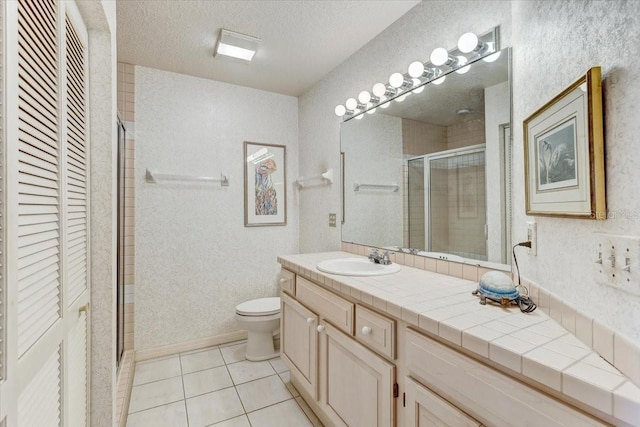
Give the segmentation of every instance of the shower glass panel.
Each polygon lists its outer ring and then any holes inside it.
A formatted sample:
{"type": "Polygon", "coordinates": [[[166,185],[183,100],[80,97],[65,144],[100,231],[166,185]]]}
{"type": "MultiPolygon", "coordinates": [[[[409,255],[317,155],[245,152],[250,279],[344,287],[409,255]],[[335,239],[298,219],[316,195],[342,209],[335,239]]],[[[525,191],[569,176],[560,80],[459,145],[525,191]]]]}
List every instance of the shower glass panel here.
{"type": "Polygon", "coordinates": [[[429,250],[433,252],[441,252],[458,255],[467,258],[482,260],[487,260],[486,212],[485,151],[483,147],[475,150],[453,151],[440,153],[436,156],[426,156],[428,170],[425,179],[425,186],[429,192],[428,201],[425,205],[425,216],[428,220],[427,237],[429,250]]]}
{"type": "Polygon", "coordinates": [[[425,181],[424,158],[408,159],[408,216],[409,231],[408,236],[408,247],[413,248],[427,248],[425,236],[426,229],[425,216],[425,181]]]}

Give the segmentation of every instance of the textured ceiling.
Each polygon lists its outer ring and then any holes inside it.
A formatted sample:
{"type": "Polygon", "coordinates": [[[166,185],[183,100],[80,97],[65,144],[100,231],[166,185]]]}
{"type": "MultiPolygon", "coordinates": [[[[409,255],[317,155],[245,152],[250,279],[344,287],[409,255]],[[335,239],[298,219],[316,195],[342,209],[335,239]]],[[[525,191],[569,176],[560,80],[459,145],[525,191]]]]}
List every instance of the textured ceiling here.
{"type": "Polygon", "coordinates": [[[316,0],[281,1],[119,0],[117,4],[117,29],[118,61],[180,73],[298,97],[419,2],[399,0],[387,1],[338,1],[316,0]],[[214,58],[214,47],[221,28],[262,38],[258,53],[251,63],[214,58]]]}

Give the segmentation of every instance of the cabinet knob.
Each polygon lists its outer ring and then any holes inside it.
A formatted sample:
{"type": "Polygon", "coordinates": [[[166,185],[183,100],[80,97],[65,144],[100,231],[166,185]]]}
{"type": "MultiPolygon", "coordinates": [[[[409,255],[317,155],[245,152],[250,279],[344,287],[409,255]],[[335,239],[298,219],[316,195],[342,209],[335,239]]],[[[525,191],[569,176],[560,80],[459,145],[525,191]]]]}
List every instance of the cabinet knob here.
{"type": "Polygon", "coordinates": [[[367,335],[371,334],[372,330],[370,327],[366,326],[364,326],[361,331],[362,331],[362,334],[367,335]]]}
{"type": "Polygon", "coordinates": [[[313,324],[315,320],[313,317],[309,317],[308,319],[307,317],[307,323],[309,324],[313,324]]]}
{"type": "Polygon", "coordinates": [[[323,325],[318,325],[316,329],[319,333],[323,332],[325,330],[325,326],[323,325]]]}

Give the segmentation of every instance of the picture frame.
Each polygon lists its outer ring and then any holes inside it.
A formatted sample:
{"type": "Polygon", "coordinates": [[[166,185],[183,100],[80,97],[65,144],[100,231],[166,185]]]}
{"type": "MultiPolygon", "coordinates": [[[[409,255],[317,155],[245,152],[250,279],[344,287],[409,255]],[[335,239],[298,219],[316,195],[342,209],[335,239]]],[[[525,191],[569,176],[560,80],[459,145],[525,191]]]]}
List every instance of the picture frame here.
{"type": "Polygon", "coordinates": [[[601,67],[593,67],[583,76],[554,98],[523,121],[526,214],[602,220],[606,217],[604,148],[601,67]]]}
{"type": "Polygon", "coordinates": [[[286,150],[287,146],[244,141],[244,211],[245,227],[268,226],[285,226],[287,221],[286,150]]]}

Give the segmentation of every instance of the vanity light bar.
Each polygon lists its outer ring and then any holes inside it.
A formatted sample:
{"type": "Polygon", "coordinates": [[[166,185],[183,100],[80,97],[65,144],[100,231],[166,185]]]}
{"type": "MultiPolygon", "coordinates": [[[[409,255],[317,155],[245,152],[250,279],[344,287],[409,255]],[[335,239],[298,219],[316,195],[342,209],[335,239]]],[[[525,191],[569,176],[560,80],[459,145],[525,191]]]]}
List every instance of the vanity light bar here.
{"type": "Polygon", "coordinates": [[[336,105],[334,112],[345,121],[355,118],[360,120],[365,112],[371,113],[379,106],[383,108],[388,107],[391,100],[401,102],[409,95],[413,93],[421,93],[427,83],[439,84],[443,83],[447,75],[454,71],[462,75],[467,72],[475,61],[482,59],[488,62],[494,62],[499,57],[499,27],[495,27],[490,31],[480,36],[470,32],[462,35],[458,41],[457,48],[448,51],[441,47],[434,49],[430,56],[430,62],[415,61],[410,64],[407,73],[394,73],[390,76],[388,84],[376,83],[370,91],[361,91],[357,98],[349,98],[344,105],[336,105]]]}

